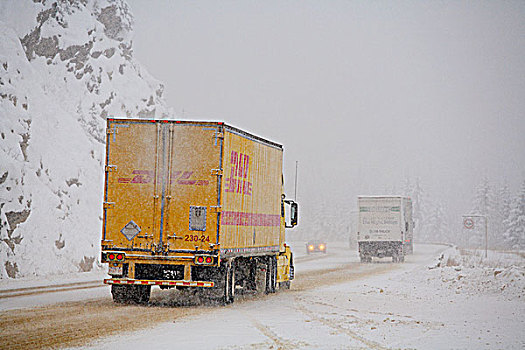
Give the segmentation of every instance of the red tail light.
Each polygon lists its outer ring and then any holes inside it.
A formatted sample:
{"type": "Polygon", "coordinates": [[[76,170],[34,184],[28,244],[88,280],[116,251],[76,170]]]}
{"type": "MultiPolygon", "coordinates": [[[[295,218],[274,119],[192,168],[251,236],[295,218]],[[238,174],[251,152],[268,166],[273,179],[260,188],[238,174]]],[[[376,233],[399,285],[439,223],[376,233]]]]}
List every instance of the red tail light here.
{"type": "Polygon", "coordinates": [[[123,260],[123,255],[121,254],[117,254],[116,258],[118,259],[116,260],[123,260]]]}
{"type": "Polygon", "coordinates": [[[195,263],[198,264],[211,264],[214,262],[214,258],[213,256],[209,256],[203,255],[205,256],[199,256],[195,257],[195,263]]]}
{"type": "Polygon", "coordinates": [[[115,259],[115,255],[111,253],[111,254],[108,255],[108,259],[110,260],[114,260],[115,259]]]}

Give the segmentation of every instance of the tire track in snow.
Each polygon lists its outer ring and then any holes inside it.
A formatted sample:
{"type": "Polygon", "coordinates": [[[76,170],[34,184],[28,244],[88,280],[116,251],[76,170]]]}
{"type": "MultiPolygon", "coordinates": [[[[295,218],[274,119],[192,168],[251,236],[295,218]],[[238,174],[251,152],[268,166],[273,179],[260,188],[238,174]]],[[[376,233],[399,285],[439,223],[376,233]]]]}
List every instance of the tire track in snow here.
{"type": "Polygon", "coordinates": [[[247,317],[256,329],[258,330],[275,344],[279,350],[293,350],[298,348],[302,346],[308,346],[309,344],[303,342],[295,341],[288,340],[280,337],[268,327],[249,315],[245,312],[244,312],[247,317]]]}
{"type": "Polygon", "coordinates": [[[370,340],[347,328],[340,326],[342,325],[335,324],[333,320],[330,320],[323,317],[310,310],[304,306],[301,298],[296,297],[294,307],[298,310],[304,314],[317,321],[339,332],[339,333],[343,333],[360,342],[366,345],[368,349],[384,350],[389,349],[374,341],[370,340]]]}
{"type": "Polygon", "coordinates": [[[400,325],[420,326],[424,327],[428,330],[439,330],[442,326],[442,322],[420,321],[416,320],[411,316],[391,312],[369,311],[361,311],[354,308],[348,308],[326,302],[327,301],[321,301],[310,299],[307,300],[301,297],[300,299],[306,303],[311,304],[315,304],[334,309],[339,312],[343,310],[349,312],[348,314],[343,314],[339,313],[341,316],[350,317],[363,324],[373,324],[380,325],[383,323],[388,322],[392,325],[400,325]],[[365,318],[354,315],[356,314],[366,314],[378,316],[383,319],[379,321],[371,318],[365,318]]]}

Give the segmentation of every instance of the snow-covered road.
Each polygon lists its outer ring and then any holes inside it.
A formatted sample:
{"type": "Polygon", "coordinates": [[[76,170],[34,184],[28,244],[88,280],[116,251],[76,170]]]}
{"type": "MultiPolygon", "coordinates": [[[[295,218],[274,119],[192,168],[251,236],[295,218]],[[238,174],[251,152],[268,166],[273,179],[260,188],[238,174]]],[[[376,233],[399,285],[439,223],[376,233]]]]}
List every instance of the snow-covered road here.
{"type": "MultiPolygon", "coordinates": [[[[33,337],[31,344],[37,346],[77,345],[91,349],[119,349],[144,347],[166,349],[174,347],[212,349],[387,349],[391,348],[442,349],[524,348],[525,344],[525,305],[524,300],[523,257],[502,255],[492,261],[503,266],[480,269],[449,262],[455,259],[452,248],[434,245],[418,245],[414,255],[409,256],[404,264],[393,264],[386,259],[367,264],[359,263],[357,252],[344,245],[329,244],[327,254],[304,256],[304,246],[298,243],[295,247],[297,276],[290,289],[270,295],[240,295],[233,304],[227,306],[199,305],[197,300],[190,297],[187,303],[185,294],[176,290],[154,292],[149,307],[112,305],[107,287],[12,298],[7,308],[5,301],[0,298],[2,326],[24,320],[30,324],[18,331],[33,337]],[[39,297],[44,307],[19,309],[15,301],[29,299],[37,306],[39,297]],[[58,307],[50,300],[61,301],[65,294],[71,300],[79,299],[58,307]],[[61,332],[55,329],[67,326],[71,331],[61,332]],[[75,319],[70,313],[80,313],[75,319]],[[75,330],[80,323],[84,329],[75,330]],[[53,335],[46,338],[46,330],[53,335]],[[44,318],[51,318],[46,325],[44,318]],[[498,288],[490,288],[490,283],[498,288]]],[[[14,342],[13,348],[23,344],[14,342]]]]}
{"type": "Polygon", "coordinates": [[[183,344],[185,348],[224,349],[342,349],[364,348],[369,349],[407,348],[428,349],[466,349],[523,348],[525,344],[525,304],[521,298],[515,299],[496,294],[464,294],[448,287],[443,281],[443,271],[428,268],[446,247],[442,246],[420,245],[405,264],[392,264],[386,259],[370,264],[359,264],[356,252],[346,249],[330,249],[330,254],[319,259],[298,258],[297,267],[305,276],[299,274],[292,290],[265,297],[241,300],[232,305],[169,322],[147,330],[119,335],[97,341],[88,347],[110,349],[146,346],[171,349],[175,344],[183,344]],[[341,266],[347,267],[351,271],[337,270],[341,266]]]}

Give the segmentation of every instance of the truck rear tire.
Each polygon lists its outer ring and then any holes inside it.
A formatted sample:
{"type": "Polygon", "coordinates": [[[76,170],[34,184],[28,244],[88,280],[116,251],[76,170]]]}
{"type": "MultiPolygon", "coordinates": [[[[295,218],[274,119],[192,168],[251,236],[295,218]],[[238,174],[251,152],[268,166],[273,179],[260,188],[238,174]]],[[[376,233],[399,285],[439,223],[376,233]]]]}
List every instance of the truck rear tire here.
{"type": "Polygon", "coordinates": [[[233,265],[225,264],[224,267],[219,270],[216,281],[217,288],[215,292],[215,296],[211,297],[221,305],[226,305],[234,302],[235,298],[235,271],[233,265]]]}
{"type": "Polygon", "coordinates": [[[151,290],[151,286],[133,285],[111,285],[111,291],[114,303],[126,303],[145,304],[149,301],[150,297],[151,290]]]}
{"type": "Polygon", "coordinates": [[[236,284],[235,275],[235,268],[233,263],[227,270],[227,277],[225,294],[225,298],[226,304],[233,303],[235,299],[235,282],[236,284]]]}
{"type": "Polygon", "coordinates": [[[268,260],[267,265],[266,272],[267,270],[266,277],[266,286],[265,293],[267,294],[276,292],[277,267],[277,262],[275,257],[270,257],[268,260]]]}
{"type": "Polygon", "coordinates": [[[371,263],[372,259],[372,257],[368,255],[361,255],[360,257],[360,261],[363,263],[371,263]]]}
{"type": "Polygon", "coordinates": [[[134,300],[137,304],[145,304],[149,302],[151,291],[151,286],[136,286],[136,288],[134,300]]]}
{"type": "Polygon", "coordinates": [[[392,257],[393,264],[394,263],[399,263],[404,262],[405,258],[403,253],[398,253],[400,254],[394,254],[392,257]]]}
{"type": "Polygon", "coordinates": [[[285,282],[280,282],[279,285],[279,289],[290,289],[291,284],[290,281],[283,281],[285,282]]]}
{"type": "Polygon", "coordinates": [[[120,285],[111,285],[111,292],[113,299],[114,303],[124,303],[129,299],[128,296],[128,286],[120,285]]]}

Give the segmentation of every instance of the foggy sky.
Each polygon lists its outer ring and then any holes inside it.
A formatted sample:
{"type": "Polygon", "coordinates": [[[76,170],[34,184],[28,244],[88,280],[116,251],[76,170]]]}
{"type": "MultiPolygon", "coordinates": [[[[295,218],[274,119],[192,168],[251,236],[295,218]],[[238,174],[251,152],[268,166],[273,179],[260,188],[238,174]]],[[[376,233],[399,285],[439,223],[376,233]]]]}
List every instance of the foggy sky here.
{"type": "Polygon", "coordinates": [[[164,83],[167,101],[181,119],[200,120],[220,120],[284,145],[287,194],[292,197],[295,160],[299,161],[299,196],[304,215],[329,211],[334,207],[355,210],[357,195],[397,191],[401,195],[407,177],[414,184],[417,177],[428,197],[442,200],[451,215],[460,216],[470,209],[475,186],[485,177],[495,184],[507,183],[514,192],[525,177],[525,3],[521,1],[396,1],[220,1],[128,0],[135,17],[134,54],[152,75],[164,83]]]}

